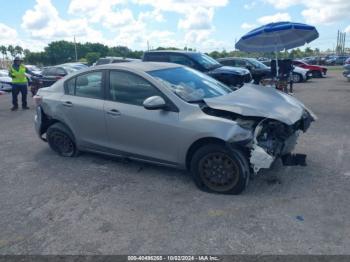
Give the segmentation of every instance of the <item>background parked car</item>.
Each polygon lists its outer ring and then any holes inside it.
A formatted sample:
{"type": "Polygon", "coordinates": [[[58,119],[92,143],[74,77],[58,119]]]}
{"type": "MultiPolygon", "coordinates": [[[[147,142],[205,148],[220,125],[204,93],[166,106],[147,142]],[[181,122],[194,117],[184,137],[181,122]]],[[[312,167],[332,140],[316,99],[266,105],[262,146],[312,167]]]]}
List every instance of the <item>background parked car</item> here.
{"type": "Polygon", "coordinates": [[[318,57],[313,56],[311,57],[305,57],[301,59],[303,61],[309,64],[315,64],[315,65],[319,63],[319,61],[318,57]]]}
{"type": "Polygon", "coordinates": [[[229,86],[239,87],[246,83],[251,82],[252,78],[250,73],[248,69],[242,68],[237,68],[228,66],[224,66],[214,59],[204,54],[197,52],[177,51],[173,51],[165,50],[163,51],[153,51],[145,52],[143,57],[143,61],[166,62],[174,63],[184,65],[205,73],[210,76],[224,83],[229,86]]]}
{"type": "Polygon", "coordinates": [[[222,65],[236,67],[241,67],[245,68],[249,70],[251,74],[255,84],[258,84],[263,78],[267,78],[271,77],[271,71],[270,67],[267,66],[256,59],[252,58],[230,57],[226,57],[228,58],[221,58],[216,60],[222,64],[222,65]]]}
{"type": "Polygon", "coordinates": [[[327,68],[322,66],[312,65],[309,64],[301,60],[293,60],[293,65],[306,69],[310,70],[313,78],[319,78],[325,76],[327,72],[327,68]]]}
{"type": "Polygon", "coordinates": [[[296,83],[304,82],[312,78],[312,72],[310,70],[302,68],[298,66],[294,66],[293,73],[292,78],[293,76],[293,82],[296,83]]]}
{"type": "Polygon", "coordinates": [[[138,62],[142,60],[140,59],[129,58],[121,57],[107,57],[103,58],[99,58],[95,64],[96,66],[106,64],[118,63],[129,62],[138,62]]]}
{"type": "Polygon", "coordinates": [[[31,65],[25,65],[26,68],[32,72],[37,75],[41,75],[42,71],[43,70],[38,67],[39,66],[31,65]]]}
{"type": "MultiPolygon", "coordinates": [[[[251,73],[255,84],[259,84],[262,79],[272,77],[271,68],[256,59],[252,58],[230,57],[225,58],[221,58],[217,60],[222,64],[235,67],[244,67],[248,69],[251,73]]],[[[297,83],[306,81],[311,78],[312,74],[309,70],[298,67],[295,67],[293,71],[293,82],[297,83]]]]}
{"type": "Polygon", "coordinates": [[[61,65],[65,67],[70,67],[77,70],[80,70],[88,68],[88,66],[84,64],[80,63],[66,63],[61,65]]]}
{"type": "Polygon", "coordinates": [[[28,82],[29,86],[30,86],[34,83],[32,82],[37,80],[32,78],[38,78],[36,77],[41,76],[42,72],[42,71],[43,70],[38,67],[34,65],[25,65],[26,68],[31,71],[34,75],[33,75],[26,73],[26,75],[28,82]]]}
{"type": "Polygon", "coordinates": [[[41,80],[42,80],[43,87],[47,87],[52,85],[53,84],[58,80],[64,77],[70,73],[72,73],[79,70],[72,67],[61,65],[57,65],[59,66],[53,66],[44,68],[42,72],[42,76],[41,80]]]}
{"type": "Polygon", "coordinates": [[[345,63],[343,67],[344,67],[345,71],[343,72],[343,76],[347,78],[349,82],[350,80],[350,61],[349,61],[350,59],[348,59],[346,63],[345,63]]]}
{"type": "Polygon", "coordinates": [[[345,60],[344,65],[350,65],[350,57],[349,57],[345,60]]]}
{"type": "Polygon", "coordinates": [[[12,84],[12,78],[7,74],[9,74],[8,70],[3,69],[1,70],[0,71],[0,91],[9,92],[11,92],[12,88],[11,82],[12,84]]]}
{"type": "Polygon", "coordinates": [[[345,62],[349,57],[350,56],[335,56],[331,57],[329,59],[325,60],[325,64],[328,65],[343,65],[345,62]]]}

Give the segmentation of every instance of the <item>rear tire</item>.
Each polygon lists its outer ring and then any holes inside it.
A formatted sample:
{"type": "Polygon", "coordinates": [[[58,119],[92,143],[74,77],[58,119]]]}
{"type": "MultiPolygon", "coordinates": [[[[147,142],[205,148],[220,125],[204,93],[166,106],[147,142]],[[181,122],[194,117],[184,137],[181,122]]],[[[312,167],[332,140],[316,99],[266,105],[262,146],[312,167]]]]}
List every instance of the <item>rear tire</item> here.
{"type": "Polygon", "coordinates": [[[74,137],[70,131],[67,127],[60,123],[55,123],[48,128],[46,133],[47,135],[47,140],[51,149],[61,156],[68,157],[73,157],[77,155],[78,153],[75,142],[74,137]]]}
{"type": "Polygon", "coordinates": [[[198,149],[194,154],[191,161],[191,172],[195,183],[200,190],[208,192],[227,194],[239,194],[244,191],[248,183],[250,174],[248,161],[244,155],[239,150],[227,148],[226,146],[218,144],[209,144],[198,149]]]}

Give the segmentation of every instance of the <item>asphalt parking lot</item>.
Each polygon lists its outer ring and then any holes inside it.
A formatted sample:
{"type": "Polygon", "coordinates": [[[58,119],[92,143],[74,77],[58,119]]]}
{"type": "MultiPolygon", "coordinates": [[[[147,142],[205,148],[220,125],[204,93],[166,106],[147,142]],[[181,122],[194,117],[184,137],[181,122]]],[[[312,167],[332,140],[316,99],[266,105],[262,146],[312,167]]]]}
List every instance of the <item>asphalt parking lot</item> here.
{"type": "Polygon", "coordinates": [[[248,188],[242,195],[236,196],[208,194],[197,190],[188,173],[171,169],[90,154],[83,154],[76,158],[61,158],[49,149],[48,145],[37,138],[33,126],[34,107],[27,111],[10,112],[10,95],[0,96],[0,254],[241,254],[350,254],[350,86],[339,72],[331,72],[326,79],[314,79],[309,82],[295,85],[295,95],[314,111],[319,119],[300,139],[295,152],[308,154],[308,167],[284,167],[277,163],[272,170],[265,172],[251,182],[248,188]]]}

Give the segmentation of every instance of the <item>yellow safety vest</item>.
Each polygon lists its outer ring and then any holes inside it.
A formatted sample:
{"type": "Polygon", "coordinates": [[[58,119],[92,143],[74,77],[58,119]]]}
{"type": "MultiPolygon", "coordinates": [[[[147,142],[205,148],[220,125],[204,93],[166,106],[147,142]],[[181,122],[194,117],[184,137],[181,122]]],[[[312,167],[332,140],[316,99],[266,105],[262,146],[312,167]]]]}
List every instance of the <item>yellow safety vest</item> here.
{"type": "Polygon", "coordinates": [[[10,72],[12,79],[12,83],[15,84],[27,84],[27,79],[25,74],[26,70],[25,66],[21,65],[20,64],[18,71],[11,66],[10,71],[10,72]]]}

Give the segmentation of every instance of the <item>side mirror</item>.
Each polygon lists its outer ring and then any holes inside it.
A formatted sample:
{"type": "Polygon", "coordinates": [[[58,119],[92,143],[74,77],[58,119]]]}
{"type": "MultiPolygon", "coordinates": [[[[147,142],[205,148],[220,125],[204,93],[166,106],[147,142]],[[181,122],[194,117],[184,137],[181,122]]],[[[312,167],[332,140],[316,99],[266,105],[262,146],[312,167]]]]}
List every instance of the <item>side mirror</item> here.
{"type": "Polygon", "coordinates": [[[143,104],[144,108],[148,110],[152,110],[165,109],[167,106],[165,101],[162,97],[158,96],[153,96],[148,98],[143,102],[143,104]]]}
{"type": "Polygon", "coordinates": [[[247,64],[246,69],[248,69],[250,71],[253,69],[252,66],[248,65],[247,64]]]}

